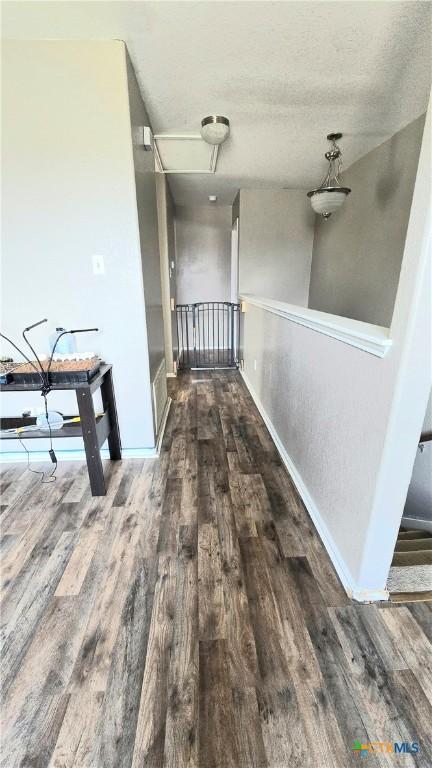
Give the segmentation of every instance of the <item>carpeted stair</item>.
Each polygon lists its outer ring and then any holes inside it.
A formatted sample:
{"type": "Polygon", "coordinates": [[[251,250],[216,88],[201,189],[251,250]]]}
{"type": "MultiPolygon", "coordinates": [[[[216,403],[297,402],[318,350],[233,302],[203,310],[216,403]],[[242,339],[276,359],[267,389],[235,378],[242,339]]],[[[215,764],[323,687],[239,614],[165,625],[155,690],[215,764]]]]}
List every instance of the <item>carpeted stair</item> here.
{"type": "Polygon", "coordinates": [[[432,535],[424,531],[414,530],[405,530],[401,529],[399,533],[387,583],[387,588],[391,594],[396,593],[421,593],[432,592],[432,535]]]}

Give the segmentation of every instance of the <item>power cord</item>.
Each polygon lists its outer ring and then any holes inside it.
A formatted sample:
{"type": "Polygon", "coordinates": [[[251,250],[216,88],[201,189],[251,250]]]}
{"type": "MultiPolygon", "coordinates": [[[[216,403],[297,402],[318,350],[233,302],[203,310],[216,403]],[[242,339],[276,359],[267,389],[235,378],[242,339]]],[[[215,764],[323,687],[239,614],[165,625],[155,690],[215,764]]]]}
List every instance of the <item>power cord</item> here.
{"type": "MultiPolygon", "coordinates": [[[[35,470],[31,468],[30,463],[30,453],[24,443],[21,437],[17,434],[17,439],[27,455],[27,470],[35,474],[42,475],[41,484],[48,484],[56,481],[57,477],[55,473],[57,469],[57,460],[55,459],[54,463],[55,465],[52,471],[49,474],[45,471],[35,470]]],[[[53,454],[55,456],[54,451],[53,454]]]]}
{"type": "MultiPolygon", "coordinates": [[[[50,447],[49,454],[54,467],[51,472],[47,474],[44,471],[41,483],[45,483],[54,482],[56,479],[56,473],[58,462],[53,446],[51,425],[49,419],[48,411],[47,396],[51,389],[49,381],[49,372],[44,370],[43,366],[35,350],[26,336],[27,332],[43,323],[47,322],[47,319],[44,319],[24,329],[22,335],[38,363],[40,369],[42,381],[41,393],[44,399],[45,415],[49,433],[50,447]]],[[[21,441],[21,443],[27,452],[28,466],[29,464],[30,456],[29,452],[21,441]]]]}
{"type": "Polygon", "coordinates": [[[55,452],[53,448],[52,431],[48,415],[47,395],[50,390],[49,379],[35,351],[25,335],[28,331],[47,320],[43,320],[25,329],[22,334],[25,341],[30,348],[36,359],[39,365],[39,369],[34,364],[20,348],[9,338],[0,332],[0,336],[13,346],[31,366],[36,372],[41,380],[41,393],[44,399],[45,414],[49,432],[50,447],[49,454],[54,467],[51,472],[39,471],[31,469],[30,464],[30,453],[18,433],[17,437],[18,441],[25,451],[27,455],[27,469],[34,474],[42,475],[41,483],[48,483],[55,482],[56,478],[56,472],[58,464],[55,452]]]}
{"type": "Polygon", "coordinates": [[[2,333],[0,331],[0,336],[10,343],[24,358],[32,367],[40,377],[41,381],[41,393],[44,399],[45,415],[49,432],[50,448],[48,453],[54,466],[50,473],[31,469],[30,464],[30,453],[18,433],[17,437],[18,441],[26,452],[27,456],[27,468],[31,473],[42,475],[41,483],[50,483],[56,481],[56,473],[58,464],[55,452],[53,448],[52,431],[49,419],[48,412],[47,396],[51,390],[49,375],[56,347],[60,338],[65,335],[78,333],[98,331],[98,328],[74,329],[67,331],[66,330],[59,334],[53,346],[47,369],[45,370],[36,352],[26,337],[26,333],[36,327],[46,322],[47,318],[25,328],[22,334],[24,340],[29,347],[39,365],[39,369],[17,345],[2,333]]]}

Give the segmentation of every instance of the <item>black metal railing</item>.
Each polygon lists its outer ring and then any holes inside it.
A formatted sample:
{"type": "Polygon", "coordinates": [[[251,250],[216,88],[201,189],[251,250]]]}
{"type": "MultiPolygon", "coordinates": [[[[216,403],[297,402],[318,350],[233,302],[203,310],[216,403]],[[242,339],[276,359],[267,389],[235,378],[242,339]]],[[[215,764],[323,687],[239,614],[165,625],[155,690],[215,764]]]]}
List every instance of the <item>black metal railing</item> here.
{"type": "Polygon", "coordinates": [[[176,305],[178,350],[178,365],[179,369],[204,368],[234,368],[238,366],[240,318],[240,305],[228,302],[200,302],[192,304],[176,305]]]}

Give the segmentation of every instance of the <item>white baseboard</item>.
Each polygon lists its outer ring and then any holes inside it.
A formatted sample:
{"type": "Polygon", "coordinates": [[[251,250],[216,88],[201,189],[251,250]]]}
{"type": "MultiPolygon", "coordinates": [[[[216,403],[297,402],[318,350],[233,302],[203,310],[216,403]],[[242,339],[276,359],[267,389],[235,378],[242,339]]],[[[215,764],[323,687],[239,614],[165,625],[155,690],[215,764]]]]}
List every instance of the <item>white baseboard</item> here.
{"type": "MultiPolygon", "coordinates": [[[[162,417],[156,446],[143,448],[130,448],[122,449],[122,459],[136,459],[157,458],[159,455],[165,429],[172,400],[168,397],[162,417]]],[[[55,451],[58,462],[69,461],[85,461],[86,458],[84,449],[70,450],[60,450],[55,451]]],[[[11,451],[9,452],[0,452],[0,464],[13,463],[27,463],[27,454],[23,451],[11,451]]],[[[47,451],[34,451],[32,450],[30,454],[30,463],[41,463],[50,461],[47,451]]],[[[102,459],[109,459],[109,448],[102,448],[100,452],[102,459]]]]}
{"type": "Polygon", "coordinates": [[[326,525],[301,476],[294,463],[288,454],[258,396],[243,369],[239,371],[251,396],[266,425],[280,456],[294,483],[314,525],[331,560],[342,584],[348,596],[352,599],[361,602],[385,601],[389,599],[389,593],[386,589],[366,590],[356,583],[348,567],[344,561],[326,525]]]}

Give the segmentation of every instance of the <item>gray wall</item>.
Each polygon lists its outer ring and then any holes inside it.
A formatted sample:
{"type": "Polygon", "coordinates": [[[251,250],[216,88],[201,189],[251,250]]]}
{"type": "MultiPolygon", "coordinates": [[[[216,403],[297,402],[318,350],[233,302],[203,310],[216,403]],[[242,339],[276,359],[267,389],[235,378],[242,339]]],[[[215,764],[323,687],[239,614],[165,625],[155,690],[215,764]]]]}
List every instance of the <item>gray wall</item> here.
{"type": "Polygon", "coordinates": [[[304,192],[297,190],[259,190],[242,189],[240,193],[239,264],[239,284],[240,294],[247,293],[303,306],[307,306],[312,252],[314,218],[304,192]]]}
{"type": "MultiPolygon", "coordinates": [[[[48,353],[48,333],[57,325],[72,327],[99,326],[99,335],[80,338],[79,349],[96,351],[113,364],[123,448],[152,447],[154,442],[140,242],[138,224],[125,51],[124,43],[116,41],[5,42],[3,48],[3,130],[2,331],[18,340],[23,326],[47,316],[49,325],[35,330],[33,337],[37,351],[48,353]],[[106,274],[95,276],[92,269],[92,254],[104,255],[106,274]]],[[[20,414],[24,408],[41,406],[39,393],[2,395],[2,409],[5,414],[20,414]]],[[[50,393],[49,405],[67,413],[78,412],[72,393],[50,393]]],[[[62,439],[55,448],[83,448],[81,439],[62,439]]],[[[23,450],[11,440],[3,450],[23,450]]],[[[44,441],[37,441],[34,450],[45,449],[44,441]]],[[[2,344],[2,353],[11,353],[7,345],[2,344]]]]}
{"type": "Polygon", "coordinates": [[[399,284],[392,326],[392,345],[383,359],[248,303],[244,316],[244,374],[278,436],[307,505],[319,524],[329,553],[347,582],[351,581],[366,601],[385,585],[416,453],[416,447],[430,389],[431,352],[430,295],[430,253],[428,249],[430,225],[430,120],[424,138],[404,252],[404,263],[399,284]]]}
{"type": "MultiPolygon", "coordinates": [[[[144,289],[149,361],[150,365],[150,377],[152,382],[158,368],[165,356],[164,345],[164,331],[162,307],[159,237],[158,233],[156,187],[153,152],[145,152],[142,146],[134,145],[133,149],[136,195],[144,289]]],[[[150,125],[149,119],[144,105],[130,60],[127,54],[128,85],[131,127],[137,126],[150,125]]]]}
{"type": "Polygon", "coordinates": [[[177,268],[177,300],[178,304],[202,301],[230,301],[231,237],[231,206],[208,205],[210,206],[177,206],[175,215],[177,268]]]}
{"type": "Polygon", "coordinates": [[[352,188],[352,192],[341,210],[327,221],[316,215],[316,220],[310,283],[309,307],[322,311],[388,327],[391,323],[414,187],[424,123],[423,115],[351,166],[342,176],[344,185],[352,188]]]}

